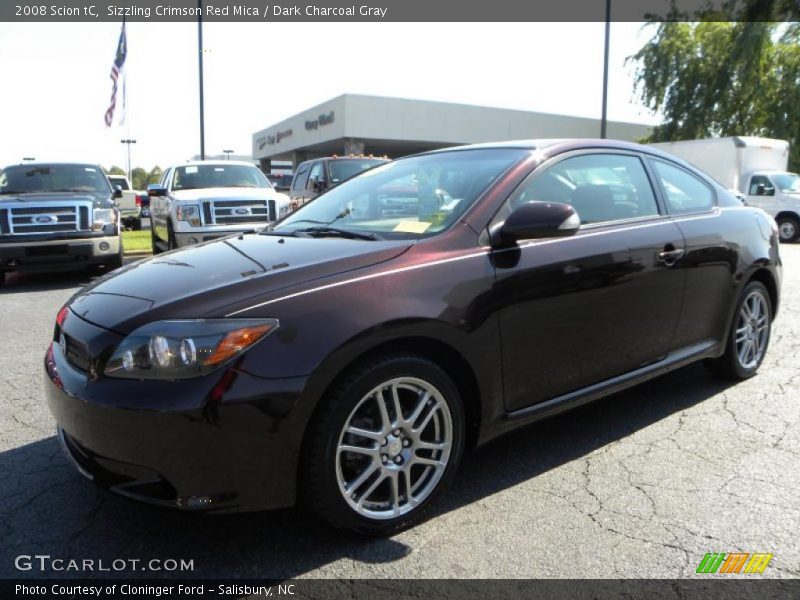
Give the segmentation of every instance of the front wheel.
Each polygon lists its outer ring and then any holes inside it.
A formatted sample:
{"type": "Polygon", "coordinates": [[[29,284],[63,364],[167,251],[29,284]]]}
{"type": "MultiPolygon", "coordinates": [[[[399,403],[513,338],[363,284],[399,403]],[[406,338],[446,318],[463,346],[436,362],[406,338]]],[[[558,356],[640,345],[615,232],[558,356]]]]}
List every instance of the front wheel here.
{"type": "Polygon", "coordinates": [[[797,241],[800,236],[800,223],[796,217],[790,216],[782,216],[777,219],[777,222],[780,242],[789,243],[797,241]]]}
{"type": "Polygon", "coordinates": [[[338,528],[373,535],[388,535],[414,525],[425,517],[436,497],[448,487],[458,466],[464,446],[464,412],[456,385],[439,366],[423,357],[411,354],[397,354],[367,361],[350,373],[325,399],[310,425],[304,449],[301,484],[303,499],[323,520],[338,528]]]}
{"type": "Polygon", "coordinates": [[[729,379],[745,379],[755,375],[766,354],[770,338],[771,330],[772,309],[768,291],[764,285],[757,281],[752,281],[744,289],[739,299],[724,354],[720,358],[706,360],[705,364],[714,372],[729,379]]]}

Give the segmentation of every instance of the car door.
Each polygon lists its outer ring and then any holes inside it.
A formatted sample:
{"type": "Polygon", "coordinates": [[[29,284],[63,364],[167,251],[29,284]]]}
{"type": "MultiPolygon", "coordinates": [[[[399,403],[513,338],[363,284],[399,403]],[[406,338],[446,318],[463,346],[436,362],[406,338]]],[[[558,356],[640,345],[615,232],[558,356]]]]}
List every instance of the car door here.
{"type": "Polygon", "coordinates": [[[734,301],[737,290],[736,274],[738,269],[739,251],[734,232],[741,231],[740,216],[734,211],[720,211],[717,207],[717,195],[712,185],[682,166],[665,160],[649,158],[651,165],[667,211],[680,230],[685,240],[686,253],[681,261],[686,277],[686,293],[673,345],[676,350],[694,345],[719,341],[726,330],[728,322],[728,312],[734,301]],[[726,237],[721,232],[729,232],[726,237]]]}
{"type": "Polygon", "coordinates": [[[503,347],[504,396],[507,410],[512,411],[555,398],[663,359],[669,350],[678,321],[686,277],[678,265],[683,246],[681,233],[659,204],[641,157],[634,153],[597,151],[566,154],[542,165],[520,185],[494,220],[501,220],[521,203],[532,200],[571,203],[581,218],[581,228],[575,236],[523,242],[514,247],[492,250],[496,273],[495,301],[500,307],[499,318],[503,347]]]}
{"type": "Polygon", "coordinates": [[[779,212],[778,202],[776,198],[776,187],[767,175],[753,175],[747,185],[747,195],[746,200],[749,205],[761,208],[773,216],[779,212]]]}

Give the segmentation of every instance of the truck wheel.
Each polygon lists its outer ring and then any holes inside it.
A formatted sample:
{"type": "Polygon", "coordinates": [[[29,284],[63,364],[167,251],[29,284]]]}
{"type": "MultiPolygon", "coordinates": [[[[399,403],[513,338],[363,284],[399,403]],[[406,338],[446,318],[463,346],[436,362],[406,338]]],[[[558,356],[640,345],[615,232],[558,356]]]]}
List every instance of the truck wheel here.
{"type": "Polygon", "coordinates": [[[151,238],[152,254],[155,255],[162,253],[163,251],[158,244],[157,239],[154,228],[151,224],[151,238]]]}
{"type": "Polygon", "coordinates": [[[142,225],[141,218],[136,218],[131,221],[131,226],[132,230],[137,231],[141,230],[142,225]]]}
{"type": "Polygon", "coordinates": [[[5,283],[5,279],[6,273],[5,271],[0,271],[0,287],[3,287],[5,283]]]}
{"type": "Polygon", "coordinates": [[[797,218],[789,215],[779,216],[777,220],[780,241],[784,243],[796,242],[800,236],[800,223],[797,218]]]}

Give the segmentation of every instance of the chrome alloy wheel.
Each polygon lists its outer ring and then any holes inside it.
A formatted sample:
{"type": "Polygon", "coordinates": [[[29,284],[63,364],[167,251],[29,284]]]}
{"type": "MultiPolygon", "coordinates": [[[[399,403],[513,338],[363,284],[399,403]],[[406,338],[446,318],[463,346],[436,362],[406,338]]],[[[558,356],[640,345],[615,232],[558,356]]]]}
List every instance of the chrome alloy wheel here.
{"type": "Polygon", "coordinates": [[[795,222],[788,219],[783,219],[779,224],[779,234],[780,240],[785,241],[793,240],[797,233],[796,228],[795,222]]]}
{"type": "Polygon", "coordinates": [[[741,306],[736,326],[735,339],[737,356],[740,366],[745,369],[751,369],[757,366],[762,358],[766,349],[769,333],[769,317],[768,300],[760,290],[754,290],[746,297],[741,306]]]}
{"type": "Polygon", "coordinates": [[[385,382],[373,389],[360,400],[347,419],[338,440],[336,462],[336,475],[340,492],[352,509],[362,516],[372,519],[391,519],[408,513],[431,495],[445,472],[453,443],[453,425],[450,410],[441,393],[430,382],[410,377],[399,377],[385,382]]]}

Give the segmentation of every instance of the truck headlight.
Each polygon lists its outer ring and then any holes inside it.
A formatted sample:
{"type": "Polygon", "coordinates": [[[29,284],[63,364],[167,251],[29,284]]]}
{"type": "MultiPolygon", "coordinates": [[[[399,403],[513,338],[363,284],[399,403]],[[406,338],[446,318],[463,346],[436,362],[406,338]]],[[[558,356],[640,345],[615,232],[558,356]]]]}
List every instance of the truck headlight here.
{"type": "Polygon", "coordinates": [[[94,209],[92,214],[93,216],[93,220],[91,229],[95,231],[100,231],[107,225],[111,224],[112,225],[116,224],[117,220],[117,213],[116,209],[110,208],[104,209],[94,209]]]}
{"type": "Polygon", "coordinates": [[[178,206],[176,210],[176,220],[188,222],[191,226],[196,227],[201,226],[200,213],[200,208],[196,205],[190,205],[186,206],[178,206]]]}
{"type": "Polygon", "coordinates": [[[279,219],[284,217],[290,213],[291,211],[292,213],[292,208],[290,204],[286,202],[286,204],[279,206],[278,213],[278,217],[279,219]]]}
{"type": "Polygon", "coordinates": [[[171,320],[154,322],[141,327],[126,337],[118,347],[105,367],[104,374],[111,377],[138,379],[185,379],[204,375],[230,361],[278,328],[278,319],[199,319],[195,320],[171,320]]]}

